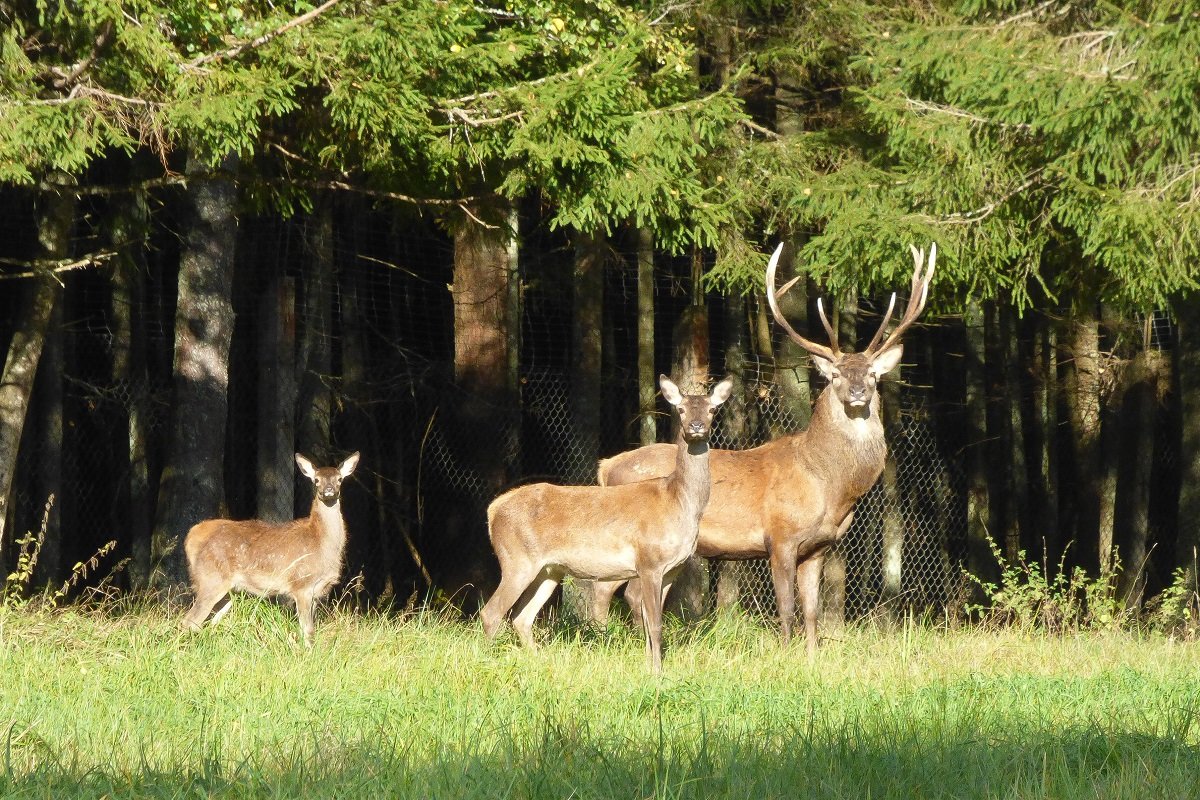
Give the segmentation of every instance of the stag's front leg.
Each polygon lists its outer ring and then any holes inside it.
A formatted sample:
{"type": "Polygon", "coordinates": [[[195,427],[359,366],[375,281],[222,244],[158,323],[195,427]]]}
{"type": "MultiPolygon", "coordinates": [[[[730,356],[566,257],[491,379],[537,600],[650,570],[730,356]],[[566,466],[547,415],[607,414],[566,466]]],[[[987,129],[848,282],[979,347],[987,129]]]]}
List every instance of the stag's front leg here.
{"type": "Polygon", "coordinates": [[[796,572],[798,546],[794,541],[770,542],[768,542],[770,564],[781,628],[781,639],[784,646],[790,644],[793,620],[795,613],[795,588],[793,582],[796,572]]]}
{"type": "Polygon", "coordinates": [[[815,657],[817,646],[817,622],[820,604],[820,586],[825,556],[822,552],[821,554],[808,557],[797,566],[796,581],[803,613],[807,654],[810,659],[815,657]]]}

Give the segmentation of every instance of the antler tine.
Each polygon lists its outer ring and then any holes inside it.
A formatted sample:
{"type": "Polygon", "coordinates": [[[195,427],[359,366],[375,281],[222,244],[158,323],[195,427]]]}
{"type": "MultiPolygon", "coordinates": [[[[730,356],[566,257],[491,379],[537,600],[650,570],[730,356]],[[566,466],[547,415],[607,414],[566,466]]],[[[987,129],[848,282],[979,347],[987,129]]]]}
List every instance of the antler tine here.
{"type": "Polygon", "coordinates": [[[826,331],[831,343],[831,349],[835,352],[840,352],[837,329],[831,325],[825,313],[823,306],[823,298],[818,297],[817,302],[817,308],[819,317],[826,331]]]}
{"type": "MultiPolygon", "coordinates": [[[[891,306],[872,342],[865,352],[870,355],[886,350],[895,345],[899,338],[921,313],[926,305],[930,284],[935,270],[937,247],[933,242],[926,260],[924,250],[910,245],[914,260],[914,269],[907,307],[900,321],[883,342],[876,346],[885,329],[891,315],[891,306]]],[[[893,293],[892,306],[896,300],[893,293]]]]}
{"type": "Polygon", "coordinates": [[[897,297],[896,293],[892,291],[891,295],[889,305],[882,319],[881,323],[872,339],[863,352],[868,354],[873,353],[876,346],[886,330],[891,318],[895,305],[897,297]]]}
{"type": "MultiPolygon", "coordinates": [[[[768,304],[776,321],[788,334],[793,340],[810,353],[834,361],[837,357],[835,351],[830,348],[811,341],[797,333],[788,322],[780,310],[778,303],[778,297],[788,290],[800,278],[795,278],[777,292],[775,288],[775,274],[783,247],[781,242],[771,257],[766,270],[766,292],[768,304]]],[[[822,310],[821,315],[827,330],[832,332],[822,310]]]]}

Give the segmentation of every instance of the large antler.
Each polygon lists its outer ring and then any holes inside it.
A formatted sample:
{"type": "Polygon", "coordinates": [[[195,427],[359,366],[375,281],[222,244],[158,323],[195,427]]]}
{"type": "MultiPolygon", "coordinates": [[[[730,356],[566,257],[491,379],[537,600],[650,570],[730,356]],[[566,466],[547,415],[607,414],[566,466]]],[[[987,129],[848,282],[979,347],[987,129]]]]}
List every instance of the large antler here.
{"type": "Polygon", "coordinates": [[[790,337],[811,354],[833,361],[838,359],[838,347],[836,334],[826,317],[820,300],[818,300],[818,311],[822,322],[830,338],[832,347],[820,345],[798,334],[788,322],[780,310],[777,299],[788,291],[802,276],[795,277],[776,292],[775,285],[775,273],[784,243],[780,243],[771,257],[766,272],[766,284],[768,304],[777,323],[787,332],[790,337]]]}
{"type": "Polygon", "coordinates": [[[886,330],[896,302],[896,296],[894,292],[881,324],[864,353],[869,357],[888,349],[896,344],[901,336],[923,311],[926,303],[930,284],[935,268],[937,245],[932,242],[927,261],[924,250],[910,245],[914,261],[914,269],[907,308],[902,318],[883,343],[878,343],[886,330]]]}

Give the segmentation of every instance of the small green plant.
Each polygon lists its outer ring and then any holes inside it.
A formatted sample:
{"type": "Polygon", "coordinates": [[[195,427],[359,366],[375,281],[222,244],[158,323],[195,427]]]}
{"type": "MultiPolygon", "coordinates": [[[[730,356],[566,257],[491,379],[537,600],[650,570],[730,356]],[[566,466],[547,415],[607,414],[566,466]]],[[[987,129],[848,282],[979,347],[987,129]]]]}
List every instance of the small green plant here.
{"type": "Polygon", "coordinates": [[[3,589],[0,593],[0,606],[7,608],[21,608],[29,603],[29,591],[37,564],[46,536],[49,517],[55,498],[51,493],[45,506],[40,528],[36,535],[31,531],[14,543],[18,546],[17,560],[14,569],[6,578],[3,589]]]}
{"type": "MultiPolygon", "coordinates": [[[[45,506],[39,530],[36,534],[31,531],[14,543],[18,546],[17,560],[14,569],[6,578],[3,586],[0,590],[0,607],[12,609],[24,608],[35,602],[40,602],[52,607],[57,606],[92,573],[99,568],[100,562],[116,548],[116,540],[111,540],[102,546],[86,560],[74,564],[70,573],[58,589],[37,595],[31,589],[38,561],[47,536],[49,518],[56,498],[51,493],[45,506]]],[[[116,564],[95,589],[103,593],[105,589],[109,589],[114,578],[126,565],[130,559],[124,559],[116,564]]]]}
{"type": "Polygon", "coordinates": [[[984,599],[983,603],[966,605],[967,614],[1001,625],[1030,630],[1043,630],[1053,633],[1119,629],[1133,621],[1133,613],[1126,610],[1117,593],[1117,577],[1121,564],[1115,550],[1098,577],[1089,577],[1081,567],[1066,569],[1064,553],[1052,575],[1046,564],[1028,560],[1025,550],[1018,550],[1014,561],[1007,559],[994,539],[988,537],[989,546],[1000,567],[999,582],[989,582],[965,572],[967,580],[979,587],[984,599]]]}
{"type": "Polygon", "coordinates": [[[1183,566],[1173,572],[1171,583],[1155,598],[1147,604],[1148,620],[1151,628],[1166,634],[1192,640],[1200,636],[1200,583],[1196,574],[1183,566]]]}

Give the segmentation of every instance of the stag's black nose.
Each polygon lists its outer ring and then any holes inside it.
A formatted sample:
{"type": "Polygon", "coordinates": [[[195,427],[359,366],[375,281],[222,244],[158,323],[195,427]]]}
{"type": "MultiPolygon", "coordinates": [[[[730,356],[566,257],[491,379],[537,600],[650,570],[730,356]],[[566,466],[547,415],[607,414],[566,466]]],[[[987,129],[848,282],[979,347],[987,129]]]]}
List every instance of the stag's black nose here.
{"type": "Polygon", "coordinates": [[[705,424],[700,421],[693,421],[688,424],[688,429],[689,433],[696,436],[703,435],[705,431],[705,424]]]}

